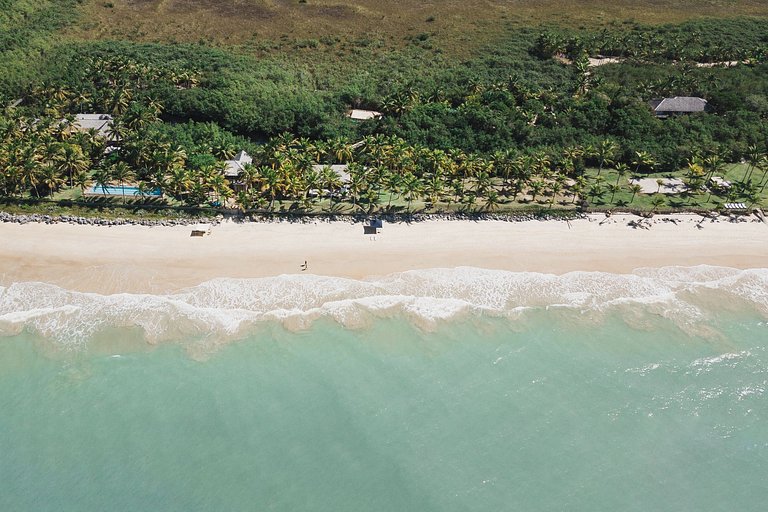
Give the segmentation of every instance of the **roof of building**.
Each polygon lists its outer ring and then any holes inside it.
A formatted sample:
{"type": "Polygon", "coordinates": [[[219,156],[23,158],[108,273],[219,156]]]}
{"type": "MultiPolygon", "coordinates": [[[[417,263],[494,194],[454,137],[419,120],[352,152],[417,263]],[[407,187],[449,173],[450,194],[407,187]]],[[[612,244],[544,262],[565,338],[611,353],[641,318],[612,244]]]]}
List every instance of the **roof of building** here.
{"type": "Polygon", "coordinates": [[[348,171],[348,164],[335,164],[331,165],[321,164],[317,164],[312,166],[315,172],[322,172],[325,167],[330,168],[339,178],[342,183],[348,183],[350,180],[350,175],[348,171]]]}
{"type": "Polygon", "coordinates": [[[113,119],[111,115],[107,114],[92,113],[90,114],[76,114],[72,126],[83,131],[96,130],[100,136],[107,138],[112,134],[111,123],[113,119]]]}
{"type": "Polygon", "coordinates": [[[670,98],[666,98],[659,100],[652,100],[651,105],[656,112],[679,112],[683,113],[700,112],[704,111],[707,105],[707,101],[705,99],[697,97],[683,97],[677,96],[670,98]]]}
{"type": "Polygon", "coordinates": [[[224,175],[227,177],[237,177],[244,169],[245,165],[251,164],[254,160],[252,158],[246,151],[242,150],[236,154],[234,158],[225,162],[226,166],[224,170],[224,175]]]}
{"type": "Polygon", "coordinates": [[[377,111],[357,109],[353,109],[348,112],[349,117],[354,120],[362,120],[377,119],[382,117],[382,113],[377,111]]]}

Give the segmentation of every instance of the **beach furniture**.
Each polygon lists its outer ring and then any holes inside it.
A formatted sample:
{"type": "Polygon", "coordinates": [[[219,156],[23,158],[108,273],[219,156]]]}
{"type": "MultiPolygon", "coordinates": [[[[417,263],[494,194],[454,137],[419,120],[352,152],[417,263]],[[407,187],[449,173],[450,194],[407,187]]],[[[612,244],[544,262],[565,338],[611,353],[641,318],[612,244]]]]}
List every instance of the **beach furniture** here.
{"type": "Polygon", "coordinates": [[[747,212],[748,210],[747,206],[743,203],[725,203],[724,206],[725,210],[729,211],[730,212],[747,212]]]}
{"type": "Polygon", "coordinates": [[[211,224],[198,224],[192,228],[190,237],[202,237],[206,235],[211,235],[211,224]]]}

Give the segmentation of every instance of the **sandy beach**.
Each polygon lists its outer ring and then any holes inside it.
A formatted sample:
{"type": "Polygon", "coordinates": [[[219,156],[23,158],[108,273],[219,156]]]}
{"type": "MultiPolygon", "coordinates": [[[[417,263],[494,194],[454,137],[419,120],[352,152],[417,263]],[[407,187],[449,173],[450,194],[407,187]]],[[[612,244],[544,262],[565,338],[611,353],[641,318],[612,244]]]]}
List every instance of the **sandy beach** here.
{"type": "Polygon", "coordinates": [[[102,293],[138,292],[161,293],[182,289],[218,277],[248,278],[300,273],[303,262],[309,263],[305,273],[361,279],[414,269],[466,266],[515,271],[529,271],[558,274],[579,270],[625,273],[641,267],[713,265],[741,268],[767,267],[768,263],[768,225],[751,218],[744,222],[703,220],[697,215],[656,216],[647,229],[634,228],[628,224],[639,217],[629,215],[595,216],[583,220],[567,221],[428,221],[410,224],[386,224],[377,237],[364,235],[362,225],[343,222],[291,223],[223,223],[213,227],[211,236],[190,237],[190,227],[98,226],[30,224],[0,224],[0,285],[26,281],[43,281],[74,290],[102,293]]]}

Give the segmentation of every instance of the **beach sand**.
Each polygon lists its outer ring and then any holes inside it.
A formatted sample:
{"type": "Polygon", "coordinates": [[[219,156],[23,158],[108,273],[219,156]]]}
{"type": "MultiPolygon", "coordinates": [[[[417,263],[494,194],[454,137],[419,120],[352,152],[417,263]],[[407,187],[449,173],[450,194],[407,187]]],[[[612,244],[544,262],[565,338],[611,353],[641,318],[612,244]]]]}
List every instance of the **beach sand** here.
{"type": "Polygon", "coordinates": [[[649,229],[636,229],[627,224],[640,218],[631,215],[591,216],[587,219],[567,221],[427,221],[415,223],[386,224],[377,237],[364,235],[362,225],[343,222],[291,223],[224,223],[213,227],[211,236],[190,237],[191,227],[89,226],[62,224],[0,224],[0,285],[26,281],[42,281],[75,290],[102,293],[163,293],[179,290],[218,277],[248,278],[301,273],[301,264],[308,262],[306,273],[360,279],[415,269],[467,266],[494,269],[562,274],[572,271],[598,271],[625,273],[644,267],[711,265],[745,268],[768,267],[768,226],[750,217],[746,222],[713,221],[694,215],[670,215],[651,218],[649,229]]]}

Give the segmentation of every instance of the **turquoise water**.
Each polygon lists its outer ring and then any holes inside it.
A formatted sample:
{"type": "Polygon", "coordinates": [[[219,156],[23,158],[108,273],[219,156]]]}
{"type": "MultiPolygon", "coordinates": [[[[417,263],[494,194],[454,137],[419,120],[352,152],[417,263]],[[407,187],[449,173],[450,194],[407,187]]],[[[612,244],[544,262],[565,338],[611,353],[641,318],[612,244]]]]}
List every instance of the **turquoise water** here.
{"type": "MultiPolygon", "coordinates": [[[[109,186],[93,185],[89,191],[92,194],[111,195],[124,196],[122,195],[135,196],[141,195],[139,188],[134,186],[109,186]]],[[[158,197],[162,195],[162,191],[159,189],[153,189],[155,190],[150,190],[144,193],[145,196],[154,196],[158,197]]]]}
{"type": "Polygon", "coordinates": [[[768,335],[764,297],[768,272],[707,268],[644,270],[631,275],[581,274],[561,277],[468,270],[407,273],[371,283],[289,276],[267,280],[213,282],[172,296],[97,296],[28,283],[0,289],[0,463],[0,510],[322,510],[335,511],[586,510],[764,510],[768,492],[768,335]],[[94,311],[101,311],[106,321],[92,330],[94,311]]]}

